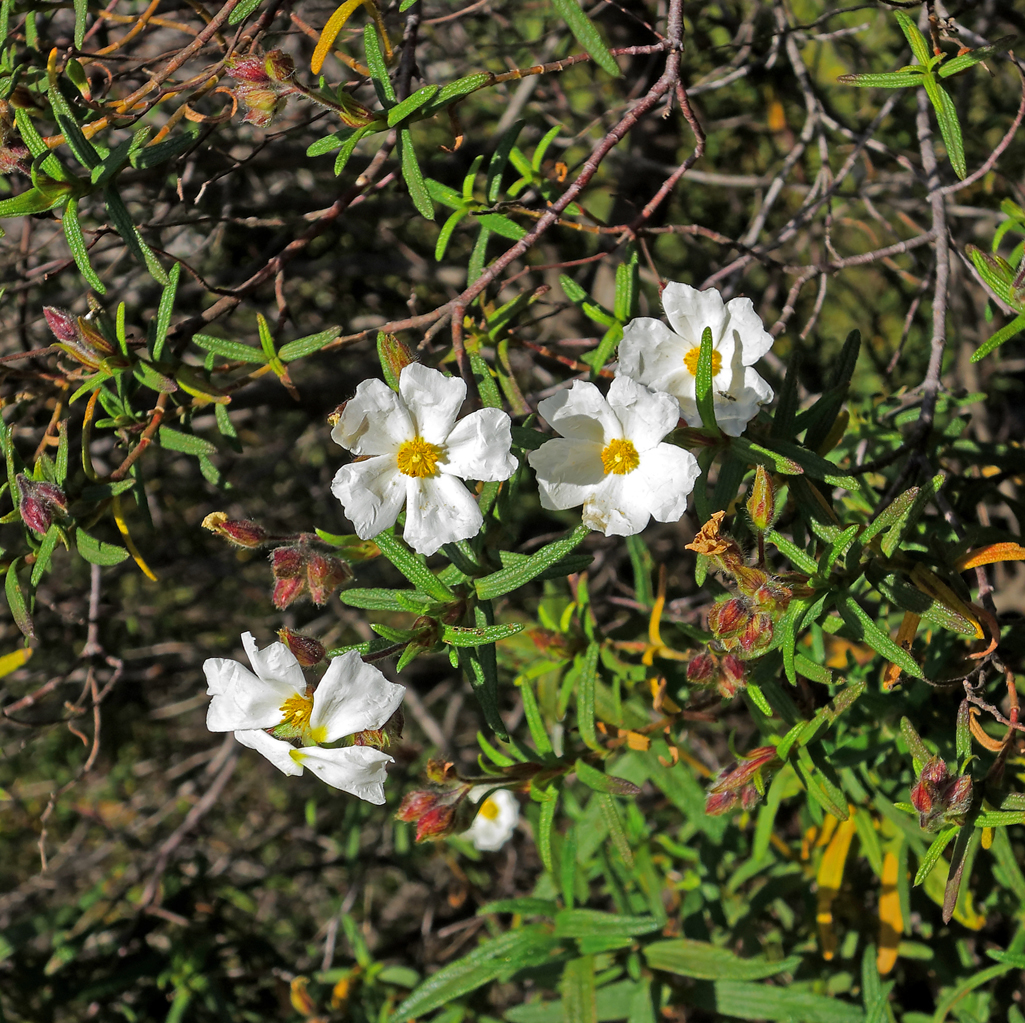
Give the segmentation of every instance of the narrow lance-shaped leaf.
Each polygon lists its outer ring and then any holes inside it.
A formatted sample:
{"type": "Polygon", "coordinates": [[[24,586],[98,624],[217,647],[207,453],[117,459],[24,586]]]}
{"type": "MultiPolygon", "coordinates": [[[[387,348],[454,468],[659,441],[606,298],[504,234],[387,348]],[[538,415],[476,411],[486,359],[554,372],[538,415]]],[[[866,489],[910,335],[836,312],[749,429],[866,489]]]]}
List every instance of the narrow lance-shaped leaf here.
{"type": "Polygon", "coordinates": [[[713,384],[714,373],[712,368],[713,340],[711,328],[705,327],[702,334],[699,351],[699,355],[695,377],[696,385],[696,402],[702,426],[718,435],[719,431],[715,420],[713,384]]]}
{"type": "Polygon", "coordinates": [[[937,119],[951,165],[958,177],[963,180],[967,174],[967,170],[963,146],[962,134],[955,107],[950,97],[932,74],[928,74],[922,79],[926,92],[936,112],[937,119]]]}
{"type": "Polygon", "coordinates": [[[622,73],[595,26],[583,11],[576,0],[552,0],[553,5],[559,15],[566,23],[580,44],[603,70],[614,77],[620,77],[622,73]]]}

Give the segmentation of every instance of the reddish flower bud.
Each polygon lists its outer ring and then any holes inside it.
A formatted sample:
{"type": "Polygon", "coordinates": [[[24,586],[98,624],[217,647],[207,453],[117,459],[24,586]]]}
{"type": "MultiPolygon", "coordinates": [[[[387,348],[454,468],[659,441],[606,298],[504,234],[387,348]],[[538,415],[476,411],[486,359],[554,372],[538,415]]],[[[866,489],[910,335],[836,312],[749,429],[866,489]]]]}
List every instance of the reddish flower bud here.
{"type": "Polygon", "coordinates": [[[933,799],[931,791],[931,786],[927,785],[921,778],[911,787],[910,798],[911,804],[920,815],[925,816],[931,813],[933,805],[933,799]]]}
{"type": "Polygon", "coordinates": [[[921,781],[934,786],[942,785],[947,780],[948,774],[947,766],[943,759],[938,757],[933,757],[923,765],[920,777],[921,781]]]}
{"type": "Polygon", "coordinates": [[[723,658],[720,668],[720,676],[717,683],[717,687],[721,695],[725,698],[732,698],[741,689],[746,688],[746,672],[743,662],[733,654],[728,654],[723,658]]]}
{"type": "Polygon", "coordinates": [[[59,341],[70,343],[79,341],[80,337],[77,319],[71,312],[54,307],[44,307],[43,313],[50,330],[59,341]]]}
{"type": "Polygon", "coordinates": [[[239,81],[255,84],[267,84],[271,79],[266,66],[265,60],[259,56],[251,55],[244,57],[230,59],[226,65],[227,74],[239,81]]]}
{"type": "Polygon", "coordinates": [[[718,659],[713,655],[707,652],[696,655],[687,665],[687,681],[692,684],[706,686],[715,684],[719,675],[718,659]]]}
{"type": "Polygon", "coordinates": [[[293,59],[281,50],[272,50],[266,54],[264,65],[267,76],[272,80],[278,82],[285,82],[294,75],[295,67],[293,59]]]}
{"type": "Polygon", "coordinates": [[[425,774],[428,780],[436,784],[450,784],[458,778],[454,764],[450,762],[433,759],[429,760],[425,769],[425,774]]]}
{"type": "Polygon", "coordinates": [[[305,581],[302,577],[278,579],[272,591],[272,601],[277,610],[284,610],[305,594],[305,581]]]}
{"type": "Polygon", "coordinates": [[[971,806],[973,798],[973,786],[971,776],[963,775],[955,779],[946,794],[947,800],[946,814],[957,816],[967,813],[971,806]]]}
{"type": "Polygon", "coordinates": [[[755,476],[746,505],[752,525],[757,532],[763,533],[770,528],[775,520],[775,489],[770,476],[763,466],[758,465],[755,472],[755,476]]]}
{"type": "Polygon", "coordinates": [[[272,569],[275,579],[291,579],[301,576],[304,572],[306,565],[306,553],[300,546],[278,547],[271,554],[272,569]]]}
{"type": "Polygon", "coordinates": [[[768,583],[769,576],[762,570],[741,565],[736,565],[732,572],[737,588],[744,597],[753,598],[758,591],[768,583]]]}
{"type": "Polygon", "coordinates": [[[740,793],[740,798],[741,808],[746,811],[752,810],[761,801],[761,796],[756,787],[752,784],[744,787],[740,793]]]}
{"type": "Polygon", "coordinates": [[[324,659],[326,652],[322,644],[315,639],[298,634],[287,628],[282,628],[278,633],[278,638],[293,654],[301,666],[305,668],[312,667],[324,659]]]}
{"type": "Polygon", "coordinates": [[[416,841],[435,840],[445,837],[455,831],[456,817],[456,806],[438,803],[421,816],[417,822],[416,835],[416,841]]]}
{"type": "Polygon", "coordinates": [[[379,359],[386,379],[395,387],[403,369],[417,360],[412,350],[394,335],[378,332],[377,347],[379,359]]]}
{"type": "Polygon", "coordinates": [[[744,631],[739,638],[740,647],[746,657],[756,656],[773,644],[774,626],[772,618],[763,612],[752,615],[744,631]]]}
{"type": "Polygon", "coordinates": [[[747,602],[739,598],[730,598],[724,601],[719,601],[712,605],[708,615],[708,628],[718,639],[728,639],[737,637],[744,632],[750,619],[750,614],[747,602]]]}
{"type": "Polygon", "coordinates": [[[309,590],[313,602],[319,606],[324,604],[336,589],[353,578],[353,573],[349,566],[339,559],[318,554],[312,554],[308,558],[306,566],[309,590]]]}
{"type": "Polygon", "coordinates": [[[270,126],[273,121],[286,107],[288,100],[271,87],[243,82],[232,91],[236,98],[246,106],[246,112],[242,123],[250,123],[257,127],[264,128],[270,126]]]}
{"type": "Polygon", "coordinates": [[[439,797],[438,793],[425,790],[415,790],[405,795],[395,815],[397,819],[407,822],[417,821],[425,813],[438,802],[439,797]]]}
{"type": "Polygon", "coordinates": [[[256,548],[268,540],[268,533],[262,526],[249,520],[230,520],[224,512],[215,512],[206,516],[202,523],[203,527],[217,534],[234,545],[244,548],[256,548]]]}
{"type": "Polygon", "coordinates": [[[739,798],[737,793],[733,791],[723,791],[711,793],[706,797],[705,814],[712,816],[717,816],[722,815],[732,810],[737,803],[739,798]]]}
{"type": "Polygon", "coordinates": [[[23,522],[36,533],[42,535],[47,532],[55,517],[63,517],[67,511],[67,500],[63,491],[53,483],[34,480],[22,474],[17,474],[16,481],[19,493],[19,509],[23,522]]]}

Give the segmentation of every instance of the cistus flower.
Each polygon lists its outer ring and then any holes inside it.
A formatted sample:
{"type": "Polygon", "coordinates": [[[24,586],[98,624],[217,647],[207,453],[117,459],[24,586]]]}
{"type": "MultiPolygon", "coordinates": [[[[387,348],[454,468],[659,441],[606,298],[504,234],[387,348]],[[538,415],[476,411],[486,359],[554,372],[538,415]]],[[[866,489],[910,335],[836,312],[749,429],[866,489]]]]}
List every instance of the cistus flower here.
{"type": "Polygon", "coordinates": [[[372,538],[394,524],[404,504],[406,509],[404,539],[418,554],[434,554],[442,545],[474,536],[482,525],[481,511],[462,480],[501,481],[510,478],[518,464],[511,452],[511,422],[506,412],[495,408],[482,408],[456,421],[467,392],[463,380],[415,363],[401,369],[398,394],[377,378],[363,381],[346,404],[332,432],[332,439],[355,455],[357,460],[339,469],[331,487],[361,539],[372,538]]]}
{"type": "Polygon", "coordinates": [[[528,454],[528,462],[537,475],[542,507],[559,511],[581,505],[583,524],[609,535],[631,536],[643,530],[652,517],[661,522],[677,522],[682,516],[700,471],[693,454],[661,440],[678,424],[678,408],[670,395],[653,392],[628,377],[616,377],[606,399],[594,384],[580,381],[539,403],[538,412],[561,435],[528,454]]]}
{"type": "Polygon", "coordinates": [[[696,372],[703,329],[712,329],[712,387],[716,422],[725,434],[739,437],[760,406],[772,400],[772,389],[751,367],[771,349],[774,339],[767,333],[749,298],[736,298],[724,304],[720,293],[713,289],[699,291],[683,283],[669,282],[662,292],[662,303],[672,329],[659,320],[648,317],[636,318],[625,325],[619,349],[618,373],[639,381],[659,391],[667,392],[677,398],[682,416],[690,426],[702,426],[696,400],[696,372]]]}
{"type": "Polygon", "coordinates": [[[46,534],[55,517],[63,517],[67,511],[67,499],[62,489],[53,483],[35,480],[22,474],[17,474],[15,478],[18,489],[20,515],[25,525],[40,535],[46,534]]]}
{"type": "Polygon", "coordinates": [[[387,681],[379,670],[364,663],[354,650],[333,659],[316,688],[308,686],[297,658],[283,643],[275,643],[260,651],[252,635],[246,632],[241,640],[256,674],[234,660],[211,658],[203,664],[211,700],[207,715],[207,727],[214,732],[233,731],[240,743],[260,752],[286,775],[301,775],[305,767],[329,784],[375,804],[384,803],[385,766],[393,758],[368,745],[326,749],[320,746],[366,730],[382,729],[400,705],[405,688],[387,681]]]}
{"type": "Polygon", "coordinates": [[[478,851],[497,851],[506,843],[513,833],[518,823],[520,814],[519,803],[514,794],[506,789],[500,789],[495,791],[484,800],[470,828],[464,832],[462,837],[470,841],[478,851]]]}

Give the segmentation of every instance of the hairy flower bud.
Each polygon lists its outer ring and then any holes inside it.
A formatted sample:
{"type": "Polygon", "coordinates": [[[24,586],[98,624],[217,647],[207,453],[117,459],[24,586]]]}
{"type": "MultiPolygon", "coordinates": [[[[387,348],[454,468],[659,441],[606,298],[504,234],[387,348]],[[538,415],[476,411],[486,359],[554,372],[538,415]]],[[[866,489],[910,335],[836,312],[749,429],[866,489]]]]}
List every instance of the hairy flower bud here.
{"type": "Polygon", "coordinates": [[[733,654],[727,654],[723,659],[720,666],[720,676],[717,682],[717,687],[721,695],[728,699],[734,697],[739,690],[747,687],[746,670],[742,661],[733,654]]]}
{"type": "Polygon", "coordinates": [[[308,584],[311,598],[317,606],[325,604],[335,590],[353,578],[353,573],[347,564],[336,558],[314,553],[308,557],[306,567],[308,584]]]}
{"type": "Polygon", "coordinates": [[[755,657],[771,646],[774,635],[774,626],[772,618],[766,613],[757,613],[751,616],[745,629],[739,637],[739,646],[745,657],[755,657]]]}
{"type": "Polygon", "coordinates": [[[272,593],[272,601],[277,610],[284,610],[293,603],[303,597],[305,593],[305,581],[300,577],[281,579],[276,581],[272,593]]]}
{"type": "Polygon", "coordinates": [[[262,57],[254,55],[243,57],[237,57],[229,59],[226,64],[226,70],[227,74],[239,81],[255,84],[266,84],[271,80],[265,61],[262,57]]]}
{"type": "Polygon", "coordinates": [[[398,380],[403,368],[417,361],[416,357],[410,348],[398,339],[395,335],[379,332],[377,340],[378,355],[386,380],[393,382],[392,386],[397,387],[398,380]]]}
{"type": "Polygon", "coordinates": [[[948,802],[946,810],[947,815],[958,816],[967,813],[971,806],[973,799],[973,785],[971,777],[963,774],[954,780],[946,794],[948,802]]]}
{"type": "Polygon", "coordinates": [[[290,579],[298,577],[303,573],[306,563],[305,553],[302,548],[295,546],[277,547],[271,554],[272,569],[275,579],[290,579]]]}
{"type": "Polygon", "coordinates": [[[456,806],[446,804],[438,804],[430,809],[417,821],[416,834],[416,841],[435,840],[445,837],[456,830],[456,806]]]}
{"type": "Polygon", "coordinates": [[[22,474],[17,474],[16,481],[19,493],[19,509],[23,522],[32,530],[41,535],[47,532],[55,517],[63,517],[67,511],[67,499],[62,489],[52,483],[34,480],[22,474]]]}
{"type": "Polygon", "coordinates": [[[294,75],[295,67],[293,59],[281,50],[272,50],[265,55],[264,68],[269,79],[278,82],[285,82],[294,75]]]}
{"type": "Polygon", "coordinates": [[[254,548],[258,547],[267,541],[269,535],[264,527],[249,520],[230,520],[224,512],[213,512],[206,516],[202,523],[203,527],[215,533],[231,543],[242,548],[254,548]]]}
{"type": "Polygon", "coordinates": [[[415,790],[405,795],[395,815],[396,819],[406,822],[418,821],[421,817],[439,801],[439,793],[425,790],[415,790]]]}
{"type": "Polygon", "coordinates": [[[315,639],[297,633],[288,628],[283,628],[278,631],[278,638],[293,654],[301,666],[305,668],[311,667],[323,660],[326,655],[325,649],[321,643],[315,639]]]}
{"type": "Polygon", "coordinates": [[[715,684],[719,674],[718,659],[713,655],[706,652],[697,655],[690,660],[686,668],[687,681],[693,685],[708,686],[715,684]]]}
{"type": "Polygon", "coordinates": [[[44,307],[43,312],[47,324],[51,331],[58,340],[69,343],[76,342],[80,339],[80,332],[78,328],[77,317],[65,310],[54,307],[44,307]]]}
{"type": "Polygon", "coordinates": [[[775,504],[775,489],[770,476],[763,466],[757,465],[746,506],[752,526],[758,533],[763,533],[770,528],[775,520],[776,513],[775,504]]]}
{"type": "Polygon", "coordinates": [[[919,814],[925,816],[931,813],[933,805],[933,799],[931,787],[925,783],[921,778],[912,787],[910,793],[910,801],[912,805],[919,814]]]}
{"type": "Polygon", "coordinates": [[[738,794],[733,791],[722,791],[710,793],[706,798],[705,813],[710,816],[718,816],[723,815],[733,809],[739,800],[738,794]]]}
{"type": "Polygon", "coordinates": [[[738,637],[746,630],[751,617],[747,602],[739,598],[734,597],[723,601],[719,601],[712,605],[708,615],[708,628],[718,639],[729,639],[738,637]]]}

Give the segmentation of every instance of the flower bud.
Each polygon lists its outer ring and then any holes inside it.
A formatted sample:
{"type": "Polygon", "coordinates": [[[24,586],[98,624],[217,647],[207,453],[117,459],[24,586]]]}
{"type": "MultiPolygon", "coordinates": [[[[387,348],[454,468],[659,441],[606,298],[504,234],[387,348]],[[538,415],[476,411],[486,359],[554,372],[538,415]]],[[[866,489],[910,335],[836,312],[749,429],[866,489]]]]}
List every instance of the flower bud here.
{"type": "Polygon", "coordinates": [[[747,602],[736,597],[714,603],[709,611],[708,618],[708,628],[718,639],[728,639],[737,637],[743,633],[747,627],[751,618],[747,602]]]}
{"type": "Polygon", "coordinates": [[[256,548],[268,540],[268,533],[262,526],[249,520],[230,520],[224,512],[213,512],[206,516],[202,523],[203,527],[217,534],[236,546],[244,548],[256,548]]]}
{"type": "Polygon", "coordinates": [[[740,798],[741,808],[745,811],[750,811],[756,807],[761,799],[761,795],[755,785],[749,784],[742,789],[740,793],[740,798]]]}
{"type": "Polygon", "coordinates": [[[910,793],[910,802],[917,812],[924,817],[931,813],[933,806],[933,799],[931,790],[931,786],[927,785],[921,778],[912,787],[910,793]]]}
{"type": "Polygon", "coordinates": [[[415,790],[405,795],[395,815],[397,819],[406,822],[418,821],[423,815],[439,801],[439,793],[423,790],[415,790]]]}
{"type": "Polygon", "coordinates": [[[417,361],[415,356],[411,349],[398,339],[395,335],[379,332],[377,339],[377,350],[383,373],[386,379],[393,388],[397,389],[398,382],[402,369],[417,361]]]}
{"type": "Polygon", "coordinates": [[[254,84],[266,84],[271,80],[264,59],[256,55],[251,55],[244,57],[238,57],[229,59],[226,64],[226,70],[227,74],[239,81],[254,84]]]}
{"type": "Polygon", "coordinates": [[[719,676],[718,659],[713,655],[706,652],[697,655],[691,659],[687,666],[686,673],[688,682],[693,685],[708,686],[715,684],[719,676]]]}
{"type": "Polygon", "coordinates": [[[314,666],[324,659],[326,652],[322,644],[311,637],[303,636],[287,628],[282,628],[278,633],[278,638],[295,656],[301,667],[306,668],[314,666]]]}
{"type": "Polygon", "coordinates": [[[746,628],[739,638],[740,649],[747,658],[756,656],[771,646],[774,635],[774,626],[773,619],[766,613],[756,613],[750,617],[746,628]]]}
{"type": "Polygon", "coordinates": [[[425,774],[429,781],[436,784],[450,784],[458,778],[454,763],[434,759],[430,759],[425,769],[425,774]]]}
{"type": "Polygon", "coordinates": [[[295,67],[293,59],[281,50],[271,50],[265,56],[264,65],[267,76],[272,80],[278,82],[285,82],[294,75],[295,67]]]}
{"type": "Polygon", "coordinates": [[[738,801],[739,798],[737,793],[733,791],[722,791],[710,793],[706,798],[705,813],[710,816],[720,816],[732,810],[738,801]]]}
{"type": "Polygon", "coordinates": [[[301,577],[277,579],[272,592],[272,601],[277,610],[284,610],[297,600],[301,599],[305,593],[305,581],[301,577]]]}
{"type": "Polygon", "coordinates": [[[717,687],[721,695],[728,699],[733,697],[741,689],[746,688],[746,672],[743,662],[733,654],[727,654],[722,660],[720,668],[720,676],[717,682],[717,687]]]}
{"type": "Polygon", "coordinates": [[[272,569],[275,579],[291,579],[301,576],[305,568],[306,558],[304,550],[298,546],[278,547],[271,554],[272,569]]]}
{"type": "Polygon", "coordinates": [[[59,341],[70,343],[78,342],[80,338],[80,333],[76,316],[65,310],[54,307],[44,307],[43,311],[44,317],[50,330],[59,341]]]}
{"type": "Polygon", "coordinates": [[[306,563],[308,585],[313,602],[319,606],[325,604],[335,590],[353,578],[353,573],[349,566],[339,559],[318,554],[311,554],[306,563]]]}
{"type": "Polygon", "coordinates": [[[416,841],[435,840],[445,837],[455,831],[456,815],[456,807],[452,805],[439,803],[422,815],[417,822],[416,835],[416,841]]]}
{"type": "Polygon", "coordinates": [[[971,776],[963,775],[955,779],[946,794],[948,802],[946,809],[947,814],[957,816],[967,813],[971,806],[973,799],[973,786],[971,776]]]}
{"type": "Polygon", "coordinates": [[[944,760],[939,757],[933,757],[923,765],[920,777],[923,782],[935,786],[941,785],[947,780],[948,774],[948,769],[944,760]]]}
{"type": "Polygon", "coordinates": [[[763,533],[770,528],[775,520],[775,489],[771,478],[766,470],[762,465],[757,465],[746,507],[753,527],[758,533],[763,533]]]}
{"type": "Polygon", "coordinates": [[[63,517],[67,511],[67,499],[62,489],[49,482],[35,480],[22,474],[17,474],[16,481],[19,493],[19,509],[23,522],[32,530],[41,535],[47,532],[55,517],[63,517]]]}
{"type": "Polygon", "coordinates": [[[243,82],[232,91],[236,98],[243,103],[247,110],[242,123],[250,123],[257,127],[264,128],[270,126],[273,121],[285,108],[288,99],[279,95],[274,88],[243,82]]]}

